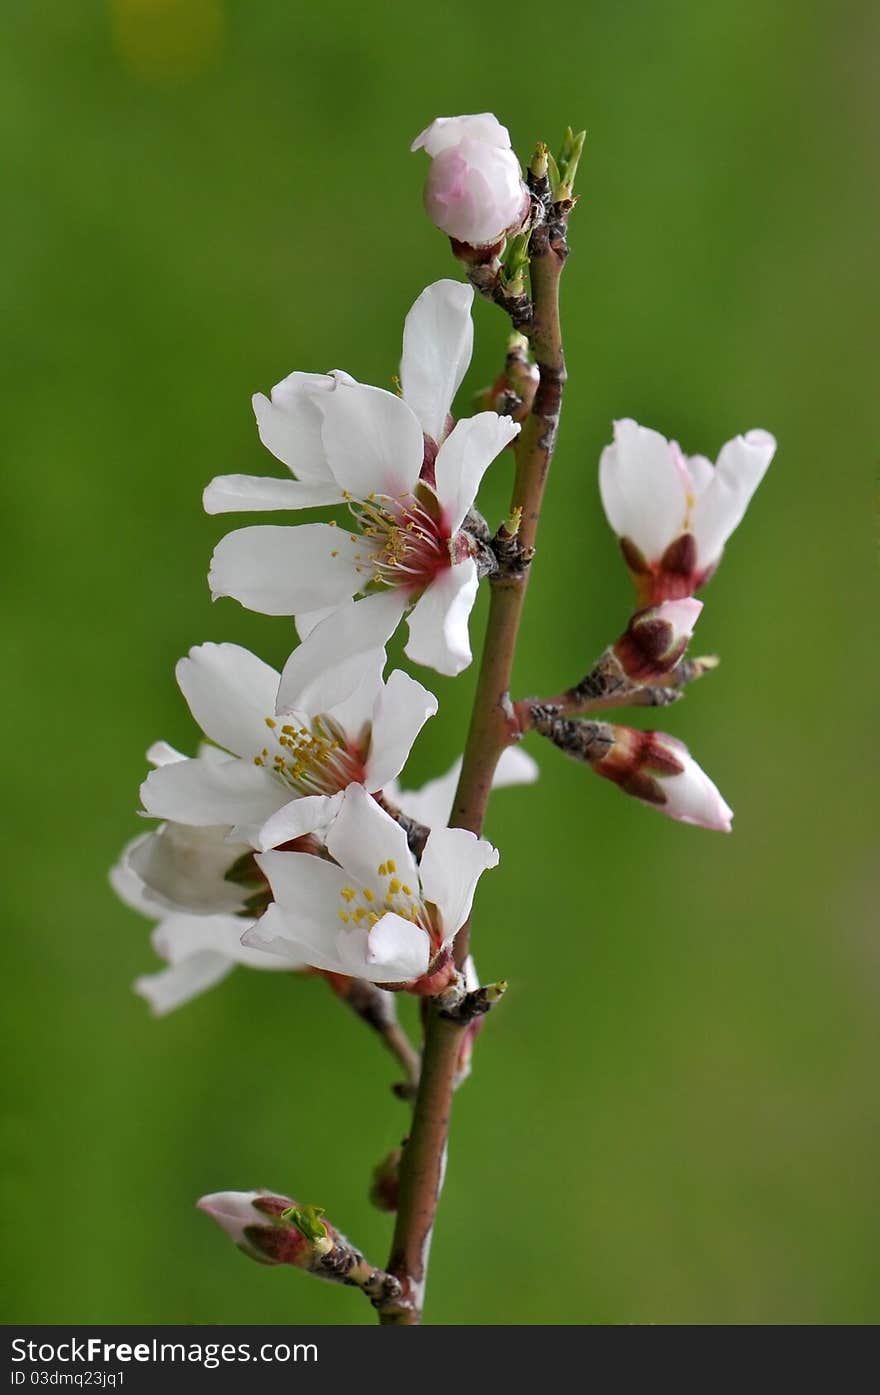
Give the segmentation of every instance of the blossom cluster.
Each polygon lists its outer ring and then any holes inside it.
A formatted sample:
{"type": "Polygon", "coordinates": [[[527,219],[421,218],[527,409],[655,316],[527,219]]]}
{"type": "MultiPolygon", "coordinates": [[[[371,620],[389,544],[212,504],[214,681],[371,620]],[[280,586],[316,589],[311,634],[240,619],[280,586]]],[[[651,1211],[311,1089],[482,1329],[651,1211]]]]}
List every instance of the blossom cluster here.
{"type": "MultiPolygon", "coordinates": [[[[127,845],[111,877],[121,899],[156,922],[151,942],[167,967],[134,985],[160,1014],[224,978],[234,965],[344,977],[423,994],[441,993],[456,977],[451,944],[468,918],[479,879],[500,856],[486,839],[449,824],[458,766],[418,792],[399,784],[411,748],[439,704],[420,680],[387,664],[387,643],[405,619],[407,659],[447,677],[471,664],[469,619],[486,562],[488,530],[475,505],[483,475],[521,432],[515,416],[494,409],[455,419],[452,406],[470,362],[473,340],[472,285],[444,278],[420,293],[404,322],[399,394],[359,382],[346,372],[294,372],[252,400],[260,441],[288,474],[218,476],[204,490],[204,508],[211,514],[309,510],[308,521],[246,526],[227,532],[212,555],[210,592],[267,615],[293,617],[300,641],[280,673],[237,644],[198,644],[176,665],[179,688],[205,739],[192,757],[160,741],[147,751],[151,769],[141,787],[142,814],[157,824],[127,845]]],[[[727,443],[714,465],[630,420],[622,420],[599,461],[600,496],[636,586],[640,609],[600,663],[605,688],[581,684],[581,698],[608,698],[608,678],[637,704],[648,691],[676,688],[700,605],[694,595],[709,579],[774,453],[773,437],[754,430],[727,443]]],[[[533,203],[506,131],[490,114],[437,119],[413,143],[431,158],[424,200],[430,216],[460,250],[497,244],[528,226],[533,203]]],[[[632,795],[676,819],[719,829],[731,827],[728,805],[679,740],[601,721],[572,728],[563,706],[542,716],[530,723],[632,795]]],[[[497,783],[529,783],[538,773],[533,759],[512,744],[497,767],[497,783]]]]}

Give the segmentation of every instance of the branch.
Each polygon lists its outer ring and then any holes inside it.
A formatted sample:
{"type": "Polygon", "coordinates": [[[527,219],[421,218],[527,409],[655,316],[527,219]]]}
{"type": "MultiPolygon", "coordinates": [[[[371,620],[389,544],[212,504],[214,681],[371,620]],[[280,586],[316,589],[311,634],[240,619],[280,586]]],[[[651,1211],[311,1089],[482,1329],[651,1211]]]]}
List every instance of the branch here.
{"type": "MultiPolygon", "coordinates": [[[[567,253],[566,226],[573,201],[551,204],[545,147],[528,174],[533,197],[546,215],[531,231],[529,249],[532,304],[527,322],[513,325],[527,334],[540,375],[532,409],[516,442],[516,469],[509,518],[512,524],[501,541],[516,553],[516,565],[502,566],[490,577],[491,603],[479,676],[451,825],[481,833],[496,764],[503,750],[519,736],[509,696],[512,669],[545,486],[555,444],[566,374],[559,317],[558,288],[567,253]]],[[[411,1133],[402,1157],[397,1219],[388,1270],[401,1284],[401,1296],[380,1309],[383,1324],[414,1325],[420,1323],[426,1282],[428,1252],[442,1180],[452,1099],[462,1043],[468,1024],[445,1017],[440,1006],[430,1000],[426,1009],[425,1050],[411,1133]]],[[[455,944],[455,961],[461,968],[468,954],[469,926],[460,931],[455,944]]]]}

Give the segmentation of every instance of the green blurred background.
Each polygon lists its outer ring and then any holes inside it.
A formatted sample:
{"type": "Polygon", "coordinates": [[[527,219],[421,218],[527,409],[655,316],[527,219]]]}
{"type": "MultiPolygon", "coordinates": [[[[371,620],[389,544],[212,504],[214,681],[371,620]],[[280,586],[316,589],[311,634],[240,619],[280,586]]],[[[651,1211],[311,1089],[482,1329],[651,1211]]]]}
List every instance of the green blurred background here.
{"type": "MultiPolygon", "coordinates": [[[[481,972],[513,983],[482,1037],[474,1076],[457,1100],[448,1179],[435,1240],[428,1315],[434,1323],[867,1322],[880,1318],[876,1189],[878,951],[868,807],[874,792],[868,599],[874,588],[867,405],[876,377],[875,215],[868,168],[879,130],[872,89],[877,7],[734,0],[427,6],[274,0],[99,0],[62,6],[5,0],[0,72],[4,183],[2,258],[6,731],[3,1214],[8,1231],[2,1315],[7,1322],[372,1322],[361,1295],[247,1263],[192,1205],[203,1191],[264,1185],[322,1204],[375,1260],[384,1260],[390,1224],[365,1199],[371,1167],[406,1131],[393,1064],[318,984],[239,970],[217,990],[158,1022],[128,985],[153,966],[145,922],[113,900],[105,870],[132,833],[145,746],[158,735],[191,749],[196,732],[173,682],[172,663],[194,641],[236,639],[281,664],[293,637],[288,624],[210,602],[204,578],[211,547],[230,522],[202,516],[199,491],[213,473],[264,470],[248,398],[292,370],[342,366],[367,382],[391,382],[405,310],[426,282],[459,273],[419,206],[425,163],[407,144],[435,114],[495,110],[522,153],[571,122],[589,128],[563,300],[571,380],[517,671],[518,692],[551,691],[579,675],[626,620],[631,590],[597,501],[596,462],[614,416],[633,415],[707,454],[746,427],[773,429],[781,450],[705,599],[698,650],[722,652],[724,666],[663,717],[712,773],[738,814],[730,839],[671,824],[536,742],[541,784],[497,797],[488,824],[504,860],[481,888],[475,937],[481,972]]],[[[412,759],[412,782],[443,770],[461,748],[474,673],[435,685],[443,705],[412,759]]],[[[502,316],[479,304],[471,392],[495,376],[504,345],[502,316]]],[[[510,466],[499,462],[482,496],[491,519],[505,506],[510,466]]]]}

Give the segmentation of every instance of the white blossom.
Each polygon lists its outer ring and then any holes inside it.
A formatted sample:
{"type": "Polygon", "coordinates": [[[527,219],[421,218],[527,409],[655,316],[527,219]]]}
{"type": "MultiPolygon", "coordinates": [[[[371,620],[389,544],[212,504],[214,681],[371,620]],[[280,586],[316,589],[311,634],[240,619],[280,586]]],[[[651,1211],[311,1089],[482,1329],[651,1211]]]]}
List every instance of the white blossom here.
{"type": "Polygon", "coordinates": [[[358,785],[350,785],[342,797],[339,809],[326,835],[326,849],[333,861],[303,853],[275,851],[259,854],[256,859],[270,883],[275,900],[255,926],[245,934],[244,942],[320,969],[387,984],[408,983],[428,973],[468,917],[479,875],[498,862],[498,852],[486,841],[463,829],[432,828],[419,864],[413,858],[403,829],[358,785]]]}
{"type": "Polygon", "coordinates": [[[621,540],[626,558],[645,600],[653,602],[690,595],[707,580],[719,562],[726,542],[743,518],[749,502],[774,456],[776,439],[764,430],[752,430],[725,443],[714,466],[704,456],[684,456],[678,444],[628,418],[614,423],[614,442],[603,450],[599,470],[601,496],[608,521],[621,540]]]}
{"type": "Polygon", "coordinates": [[[370,590],[380,641],[385,642],[408,611],[408,657],[448,675],[459,673],[472,660],[467,625],[479,582],[473,540],[462,527],[488,465],[520,430],[513,420],[488,411],[451,426],[450,407],[468,364],[472,347],[471,288],[444,280],[423,291],[406,318],[401,369],[402,397],[355,381],[341,371],[326,375],[292,374],[272,390],[271,399],[257,394],[254,407],[263,444],[297,476],[286,480],[233,476],[216,478],[206,489],[204,502],[208,513],[289,509],[345,503],[350,511],[349,527],[320,522],[289,526],[264,525],[239,529],[222,538],[213,556],[209,580],[213,597],[230,596],[251,609],[274,615],[294,615],[302,636],[352,598],[370,590]]]}

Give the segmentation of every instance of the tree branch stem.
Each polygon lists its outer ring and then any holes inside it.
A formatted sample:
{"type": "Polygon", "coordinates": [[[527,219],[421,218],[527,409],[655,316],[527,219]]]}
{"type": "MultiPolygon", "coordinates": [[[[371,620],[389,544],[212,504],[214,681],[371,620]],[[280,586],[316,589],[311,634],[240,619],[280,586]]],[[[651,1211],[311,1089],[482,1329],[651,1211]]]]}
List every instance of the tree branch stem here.
{"type": "MultiPolygon", "coordinates": [[[[540,374],[531,411],[516,442],[516,468],[509,518],[518,520],[513,535],[503,529],[498,537],[515,541],[520,566],[506,568],[490,578],[491,600],[480,670],[451,824],[481,834],[495,768],[504,749],[521,735],[508,697],[517,641],[548,471],[554,450],[566,374],[559,315],[559,283],[567,252],[565,233],[571,202],[549,206],[546,219],[532,231],[529,249],[533,313],[525,330],[540,374]]],[[[427,1007],[422,1071],[410,1136],[402,1157],[397,1219],[388,1271],[401,1282],[401,1299],[379,1311],[382,1323],[416,1326],[421,1320],[430,1243],[441,1186],[454,1085],[465,1026],[442,1017],[433,1001],[427,1007]]],[[[465,925],[456,938],[455,959],[460,968],[468,955],[469,925],[465,925]]]]}

